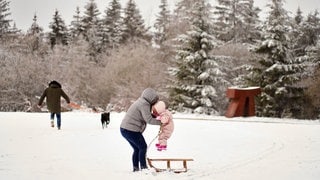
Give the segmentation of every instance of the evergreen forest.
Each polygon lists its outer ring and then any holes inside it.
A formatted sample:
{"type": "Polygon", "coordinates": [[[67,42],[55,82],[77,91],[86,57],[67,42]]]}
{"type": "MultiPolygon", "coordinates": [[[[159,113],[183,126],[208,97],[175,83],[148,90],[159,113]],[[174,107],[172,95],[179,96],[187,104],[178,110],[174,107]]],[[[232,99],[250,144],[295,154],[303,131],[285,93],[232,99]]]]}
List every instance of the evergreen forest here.
{"type": "Polygon", "coordinates": [[[295,12],[290,12],[284,8],[285,0],[269,0],[265,10],[266,17],[260,17],[262,10],[254,5],[254,0],[214,0],[215,4],[206,0],[179,0],[171,10],[167,0],[158,0],[160,4],[157,11],[156,19],[151,27],[147,26],[134,0],[128,0],[123,7],[118,0],[112,0],[102,13],[94,0],[89,0],[84,7],[74,7],[74,15],[71,23],[66,23],[58,8],[53,13],[46,30],[37,21],[41,14],[35,14],[30,19],[31,27],[24,33],[11,18],[10,0],[0,0],[0,111],[13,111],[38,112],[37,103],[43,91],[53,79],[59,82],[72,101],[87,107],[104,111],[111,107],[115,111],[125,111],[140,96],[142,91],[148,87],[154,88],[172,111],[213,115],[225,115],[229,100],[226,95],[227,87],[261,87],[261,93],[256,98],[256,115],[262,117],[294,118],[299,119],[319,119],[320,111],[320,94],[318,89],[320,85],[320,16],[318,10],[303,13],[298,6],[295,12]]]}

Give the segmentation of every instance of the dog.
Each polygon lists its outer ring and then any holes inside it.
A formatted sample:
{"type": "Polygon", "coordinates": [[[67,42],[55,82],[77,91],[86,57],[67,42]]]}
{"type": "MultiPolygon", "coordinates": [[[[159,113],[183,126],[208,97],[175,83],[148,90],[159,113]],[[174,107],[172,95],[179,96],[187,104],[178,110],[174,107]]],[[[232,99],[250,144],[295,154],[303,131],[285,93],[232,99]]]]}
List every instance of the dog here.
{"type": "Polygon", "coordinates": [[[110,112],[105,112],[101,114],[101,117],[102,129],[107,128],[109,123],[110,123],[110,112]]]}

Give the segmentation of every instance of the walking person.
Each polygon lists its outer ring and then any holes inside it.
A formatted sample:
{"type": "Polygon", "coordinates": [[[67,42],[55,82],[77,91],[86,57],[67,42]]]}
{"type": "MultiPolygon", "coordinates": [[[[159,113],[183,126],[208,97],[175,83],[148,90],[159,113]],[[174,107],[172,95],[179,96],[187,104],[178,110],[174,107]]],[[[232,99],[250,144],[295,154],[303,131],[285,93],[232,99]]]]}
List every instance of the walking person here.
{"type": "Polygon", "coordinates": [[[41,107],[42,104],[45,98],[46,98],[47,107],[50,113],[51,125],[51,127],[54,127],[54,117],[56,114],[57,122],[57,127],[59,131],[61,128],[61,97],[63,97],[69,105],[70,101],[70,99],[62,89],[62,87],[60,83],[56,81],[52,81],[49,83],[49,87],[46,88],[43,93],[38,103],[38,107],[41,107]]]}
{"type": "Polygon", "coordinates": [[[122,135],[129,143],[133,149],[132,159],[133,169],[134,172],[145,169],[148,169],[146,162],[147,144],[143,135],[143,133],[147,125],[148,124],[157,125],[161,125],[161,122],[153,117],[151,113],[151,109],[154,104],[158,101],[159,97],[155,90],[151,88],[148,88],[143,91],[141,96],[130,106],[120,125],[120,131],[122,135]]]}

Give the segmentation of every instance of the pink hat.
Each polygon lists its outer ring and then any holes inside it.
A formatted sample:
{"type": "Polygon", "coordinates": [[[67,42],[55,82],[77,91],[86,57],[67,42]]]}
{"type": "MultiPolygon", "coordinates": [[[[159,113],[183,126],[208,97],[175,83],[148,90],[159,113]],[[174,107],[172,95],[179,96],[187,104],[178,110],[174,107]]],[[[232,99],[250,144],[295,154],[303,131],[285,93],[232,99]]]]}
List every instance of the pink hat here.
{"type": "Polygon", "coordinates": [[[159,114],[163,113],[166,109],[166,106],[164,102],[162,101],[158,101],[155,105],[154,103],[154,107],[157,113],[159,114]]]}

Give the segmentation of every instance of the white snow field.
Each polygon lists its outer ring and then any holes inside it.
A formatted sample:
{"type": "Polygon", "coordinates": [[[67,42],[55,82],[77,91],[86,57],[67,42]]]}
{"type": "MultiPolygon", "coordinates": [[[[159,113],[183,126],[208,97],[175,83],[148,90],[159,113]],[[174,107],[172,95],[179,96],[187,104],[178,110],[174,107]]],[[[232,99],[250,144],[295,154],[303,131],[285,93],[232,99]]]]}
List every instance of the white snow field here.
{"type": "MultiPolygon", "coordinates": [[[[0,180],[81,180],[124,179],[128,180],[135,179],[210,179],[219,180],[320,180],[320,120],[313,121],[249,117],[245,118],[226,118],[222,116],[199,116],[188,114],[174,114],[175,130],[168,142],[168,151],[158,152],[154,146],[155,140],[148,149],[148,157],[155,158],[171,157],[176,158],[191,158],[195,160],[188,163],[188,172],[179,174],[171,172],[156,173],[151,170],[147,172],[132,172],[131,158],[132,150],[120,133],[119,126],[124,113],[111,112],[111,123],[107,129],[102,129],[100,122],[100,114],[87,112],[72,112],[62,113],[62,129],[50,128],[49,113],[0,112],[0,180]]],[[[144,135],[148,144],[156,137],[159,127],[148,125],[144,135]]],[[[163,162],[156,165],[164,169],[167,165],[163,162]]],[[[183,163],[173,164],[174,168],[181,168],[183,163]]]]}

